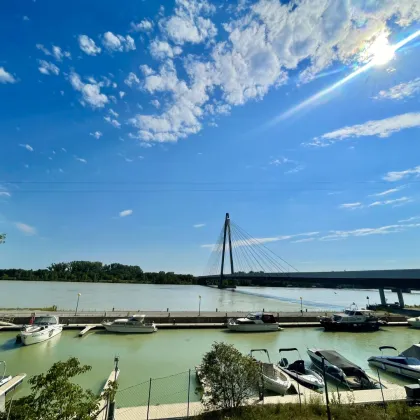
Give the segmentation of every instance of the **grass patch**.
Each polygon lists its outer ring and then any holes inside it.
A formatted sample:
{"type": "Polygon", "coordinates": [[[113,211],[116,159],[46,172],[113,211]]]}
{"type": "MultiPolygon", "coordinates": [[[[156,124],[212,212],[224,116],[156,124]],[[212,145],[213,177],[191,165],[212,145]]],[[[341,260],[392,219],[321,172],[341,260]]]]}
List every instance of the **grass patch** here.
{"type": "MultiPolygon", "coordinates": [[[[208,412],[196,417],[195,420],[224,420],[228,419],[233,420],[327,420],[326,406],[320,403],[312,402],[314,403],[300,405],[296,404],[275,404],[256,406],[247,406],[231,411],[208,412]]],[[[392,403],[387,405],[386,412],[382,406],[376,405],[346,405],[334,404],[330,406],[331,412],[331,416],[333,420],[420,420],[420,407],[411,407],[404,403],[392,403]]]]}

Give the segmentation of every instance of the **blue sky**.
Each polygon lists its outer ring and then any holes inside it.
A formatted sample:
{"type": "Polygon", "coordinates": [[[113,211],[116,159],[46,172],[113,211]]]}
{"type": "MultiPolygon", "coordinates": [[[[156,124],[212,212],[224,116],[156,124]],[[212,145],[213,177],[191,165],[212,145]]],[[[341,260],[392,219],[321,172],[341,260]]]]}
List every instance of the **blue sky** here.
{"type": "Polygon", "coordinates": [[[287,3],[276,0],[210,2],[202,0],[101,2],[3,1],[0,17],[0,135],[0,231],[7,233],[7,242],[1,246],[0,263],[3,267],[40,268],[53,262],[80,259],[137,264],[148,270],[202,273],[227,211],[238,224],[300,270],[326,270],[418,267],[420,219],[419,199],[420,147],[416,142],[419,135],[420,60],[419,53],[420,6],[417,0],[391,1],[303,1],[287,3]]]}

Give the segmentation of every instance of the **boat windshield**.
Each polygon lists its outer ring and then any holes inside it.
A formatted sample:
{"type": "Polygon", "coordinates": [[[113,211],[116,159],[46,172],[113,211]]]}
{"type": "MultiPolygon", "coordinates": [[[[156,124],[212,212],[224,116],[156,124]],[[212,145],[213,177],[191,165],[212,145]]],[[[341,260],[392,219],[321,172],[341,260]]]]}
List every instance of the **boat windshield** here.
{"type": "Polygon", "coordinates": [[[405,365],[416,365],[416,366],[420,365],[420,360],[412,357],[406,357],[408,358],[400,357],[396,357],[394,358],[388,358],[389,361],[400,364],[405,365]]]}
{"type": "Polygon", "coordinates": [[[57,320],[53,317],[49,317],[47,316],[45,317],[39,317],[35,318],[34,325],[46,325],[57,324],[57,320]]]}

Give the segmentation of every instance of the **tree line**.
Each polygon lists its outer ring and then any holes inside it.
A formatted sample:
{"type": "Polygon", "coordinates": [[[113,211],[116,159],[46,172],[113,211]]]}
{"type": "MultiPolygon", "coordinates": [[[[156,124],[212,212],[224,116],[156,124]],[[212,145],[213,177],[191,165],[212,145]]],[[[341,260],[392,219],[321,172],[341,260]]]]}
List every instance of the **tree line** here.
{"type": "Polygon", "coordinates": [[[48,268],[35,270],[15,269],[0,269],[0,280],[46,281],[91,282],[130,283],[159,284],[196,284],[196,280],[194,276],[189,274],[177,274],[173,272],[144,272],[139,266],[119,264],[120,263],[104,264],[101,262],[79,261],[52,263],[48,268]]]}

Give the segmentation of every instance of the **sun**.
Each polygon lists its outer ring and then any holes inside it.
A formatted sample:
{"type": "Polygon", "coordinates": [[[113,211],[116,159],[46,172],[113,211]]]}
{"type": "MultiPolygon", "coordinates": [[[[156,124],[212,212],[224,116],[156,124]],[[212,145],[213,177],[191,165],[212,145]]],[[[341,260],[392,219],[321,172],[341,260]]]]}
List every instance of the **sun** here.
{"type": "Polygon", "coordinates": [[[388,63],[394,59],[396,49],[394,45],[390,45],[388,38],[389,34],[387,31],[383,31],[377,35],[373,41],[368,45],[365,48],[362,54],[364,61],[369,63],[375,66],[382,66],[388,63]]]}

